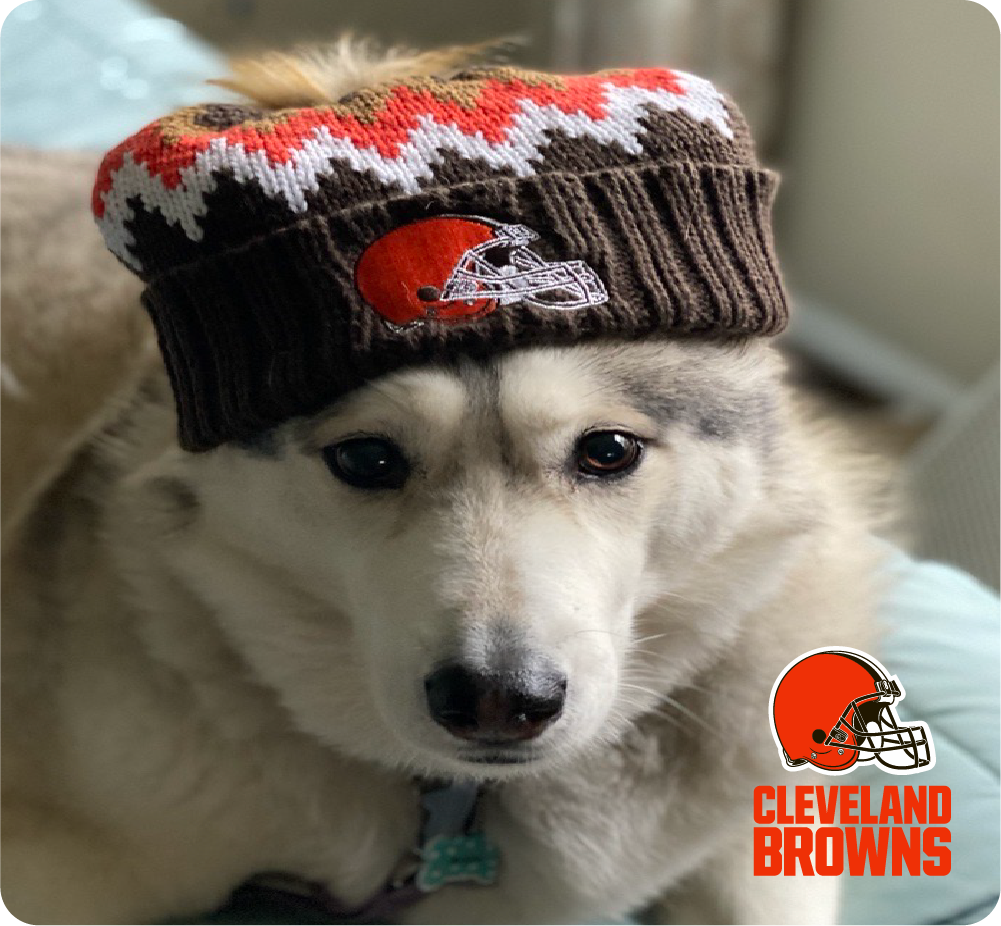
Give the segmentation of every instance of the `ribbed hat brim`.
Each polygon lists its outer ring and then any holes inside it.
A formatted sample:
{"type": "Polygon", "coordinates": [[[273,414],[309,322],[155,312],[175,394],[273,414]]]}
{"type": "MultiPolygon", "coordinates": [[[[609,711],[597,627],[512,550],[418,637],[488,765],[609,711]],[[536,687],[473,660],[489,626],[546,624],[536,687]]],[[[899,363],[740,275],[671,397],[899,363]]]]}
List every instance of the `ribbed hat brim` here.
{"type": "Polygon", "coordinates": [[[414,363],[441,361],[460,355],[482,357],[526,345],[567,344],[600,338],[630,339],[711,331],[723,335],[772,335],[784,329],[789,314],[771,240],[770,213],[778,178],[761,169],[685,163],[615,167],[583,174],[552,173],[520,179],[499,177],[307,217],[278,232],[150,279],[144,300],[156,328],[177,401],[180,445],[188,450],[207,450],[227,441],[250,438],[292,417],[312,413],[371,378],[414,363]],[[466,214],[522,223],[543,233],[535,249],[549,259],[584,261],[604,283],[609,300],[574,311],[554,311],[527,304],[510,304],[467,324],[452,325],[432,320],[402,330],[388,324],[364,302],[355,285],[355,263],[366,246],[390,230],[418,218],[445,214],[466,214]]]}

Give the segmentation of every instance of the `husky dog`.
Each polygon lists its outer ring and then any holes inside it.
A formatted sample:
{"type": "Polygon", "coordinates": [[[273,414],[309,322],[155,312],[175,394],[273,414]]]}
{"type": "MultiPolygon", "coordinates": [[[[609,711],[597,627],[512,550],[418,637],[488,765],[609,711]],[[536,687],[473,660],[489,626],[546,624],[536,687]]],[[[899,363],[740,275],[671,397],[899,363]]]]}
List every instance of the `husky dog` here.
{"type": "MultiPolygon", "coordinates": [[[[109,423],[69,462],[5,553],[3,616],[3,898],[10,912],[31,923],[152,922],[218,908],[238,884],[260,871],[283,871],[320,883],[349,906],[372,896],[414,844],[419,825],[418,778],[485,782],[479,809],[483,829],[500,851],[501,874],[492,885],[448,885],[398,914],[407,923],[591,922],[647,907],[663,922],[832,922],[836,913],[832,880],[752,876],[752,788],[785,780],[766,717],[771,685],[788,661],[823,644],[867,646],[878,554],[852,487],[831,465],[832,443],[805,419],[783,379],[783,361],[769,343],[680,340],[520,348],[492,358],[404,369],[378,378],[312,416],[295,418],[252,441],[195,454],[179,450],[167,375],[154,365],[120,398],[109,423]],[[461,690],[484,677],[508,679],[524,702],[516,723],[498,694],[499,727],[517,725],[511,736],[471,737],[461,690]]],[[[360,86],[372,76],[356,63],[341,69],[360,86]]]]}

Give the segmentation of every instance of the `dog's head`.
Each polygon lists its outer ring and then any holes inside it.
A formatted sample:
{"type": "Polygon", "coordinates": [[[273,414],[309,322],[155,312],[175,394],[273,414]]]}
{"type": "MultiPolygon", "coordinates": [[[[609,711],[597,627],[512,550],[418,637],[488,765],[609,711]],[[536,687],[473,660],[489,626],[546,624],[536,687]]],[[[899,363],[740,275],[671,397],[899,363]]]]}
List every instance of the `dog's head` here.
{"type": "Polygon", "coordinates": [[[433,773],[499,776],[564,760],[619,733],[629,718],[695,677],[733,640],[743,616],[773,588],[783,568],[783,551],[802,523],[794,498],[773,504],[783,467],[777,460],[783,415],[778,382],[779,364],[764,344],[658,343],[519,350],[484,362],[412,368],[373,381],[312,418],[294,420],[247,446],[228,445],[206,454],[171,453],[141,471],[140,483],[173,513],[163,548],[190,586],[211,605],[229,638],[259,679],[274,689],[300,729],[355,755],[433,773]]]}

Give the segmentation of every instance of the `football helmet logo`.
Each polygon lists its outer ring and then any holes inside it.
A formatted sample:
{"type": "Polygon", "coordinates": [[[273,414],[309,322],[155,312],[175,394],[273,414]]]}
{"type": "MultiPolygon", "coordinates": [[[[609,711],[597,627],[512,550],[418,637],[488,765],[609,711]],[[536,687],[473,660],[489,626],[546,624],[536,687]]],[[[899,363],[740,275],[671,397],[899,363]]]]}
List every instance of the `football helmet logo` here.
{"type": "Polygon", "coordinates": [[[867,654],[850,648],[816,650],[805,654],[786,667],[773,686],[770,708],[772,731],[783,763],[789,771],[812,767],[826,774],[843,774],[851,771],[861,763],[876,761],[889,772],[903,774],[928,770],[935,764],[931,734],[923,723],[901,724],[893,706],[905,693],[896,676],[891,676],[879,662],[867,654]]]}
{"type": "Polygon", "coordinates": [[[394,229],[369,245],[358,260],[354,277],[359,291],[368,304],[391,324],[401,327],[419,324],[431,319],[447,323],[463,322],[494,312],[498,306],[519,302],[552,310],[576,310],[608,301],[605,287],[592,269],[582,261],[547,262],[527,246],[540,236],[524,225],[502,223],[479,217],[445,215],[416,221],[394,229]]]}

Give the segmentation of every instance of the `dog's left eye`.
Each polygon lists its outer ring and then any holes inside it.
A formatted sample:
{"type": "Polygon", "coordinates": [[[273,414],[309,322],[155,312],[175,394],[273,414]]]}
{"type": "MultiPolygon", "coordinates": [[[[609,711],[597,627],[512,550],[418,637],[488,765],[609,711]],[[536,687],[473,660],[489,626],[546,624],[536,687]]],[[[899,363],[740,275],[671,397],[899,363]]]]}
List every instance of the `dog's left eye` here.
{"type": "Polygon", "coordinates": [[[390,440],[376,437],[357,437],[326,446],[322,450],[322,455],[330,471],[342,481],[354,487],[366,489],[385,489],[400,488],[405,482],[409,474],[409,466],[400,448],[390,440]]]}
{"type": "Polygon", "coordinates": [[[639,439],[627,433],[612,431],[597,431],[583,435],[577,443],[575,455],[577,470],[584,475],[600,477],[623,474],[635,467],[641,455],[642,445],[639,439]]]}

